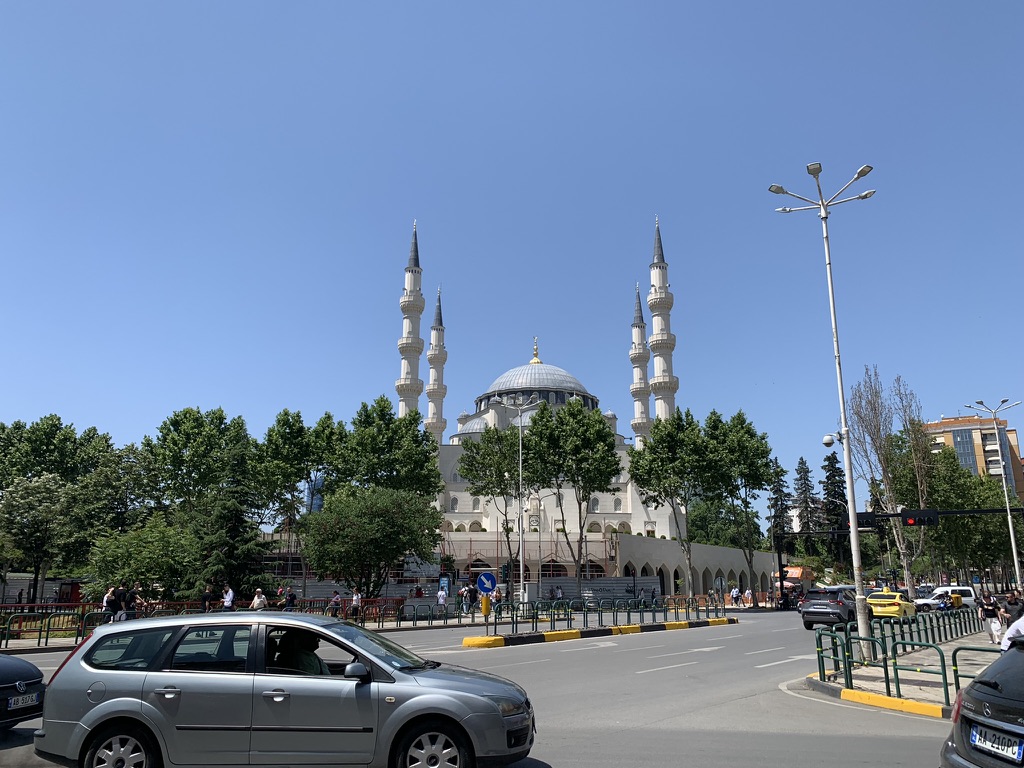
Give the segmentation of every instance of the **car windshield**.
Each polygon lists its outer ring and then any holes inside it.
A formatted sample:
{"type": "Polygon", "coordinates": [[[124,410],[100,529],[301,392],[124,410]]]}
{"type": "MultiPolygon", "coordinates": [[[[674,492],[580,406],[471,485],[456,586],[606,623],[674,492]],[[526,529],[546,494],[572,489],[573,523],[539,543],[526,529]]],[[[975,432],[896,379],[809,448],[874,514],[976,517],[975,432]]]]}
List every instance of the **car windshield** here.
{"type": "Polygon", "coordinates": [[[878,592],[874,592],[869,594],[867,598],[869,600],[881,600],[892,601],[898,599],[898,594],[894,593],[878,592]]]}
{"type": "Polygon", "coordinates": [[[326,625],[324,629],[370,655],[382,663],[393,668],[422,668],[431,664],[411,651],[389,640],[385,636],[368,631],[357,625],[347,621],[342,621],[337,623],[326,625]]]}

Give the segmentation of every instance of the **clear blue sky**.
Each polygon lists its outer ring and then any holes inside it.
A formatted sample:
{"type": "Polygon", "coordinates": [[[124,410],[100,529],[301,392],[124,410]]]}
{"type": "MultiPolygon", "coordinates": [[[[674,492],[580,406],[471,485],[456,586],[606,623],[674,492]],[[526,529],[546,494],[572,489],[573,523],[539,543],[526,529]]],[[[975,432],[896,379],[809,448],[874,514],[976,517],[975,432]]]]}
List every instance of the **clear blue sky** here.
{"type": "MultiPolygon", "coordinates": [[[[780,216],[770,183],[813,196],[806,163],[822,162],[826,194],[840,188],[863,163],[876,169],[850,191],[879,190],[873,198],[839,207],[829,218],[846,388],[874,364],[887,382],[900,374],[919,395],[927,419],[964,412],[963,403],[1024,398],[1021,334],[1021,253],[1024,3],[899,3],[163,3],[6,3],[0,11],[0,220],[3,344],[0,421],[34,420],[52,411],[81,430],[94,425],[120,444],[140,441],[176,409],[222,407],[260,438],[281,408],[300,410],[310,423],[327,411],[348,422],[362,402],[394,393],[402,319],[398,307],[414,218],[418,223],[428,335],[435,292],[441,285],[447,335],[448,437],[458,416],[501,372],[528,361],[535,334],[543,361],[567,369],[619,417],[619,431],[631,436],[629,345],[635,286],[648,287],[655,215],[659,215],[675,304],[677,404],[696,413],[745,411],[790,471],[803,455],[821,479],[822,435],[838,428],[838,410],[820,223],[813,212],[780,216]]],[[[1008,413],[1012,427],[1024,421],[1024,406],[1008,413]]]]}

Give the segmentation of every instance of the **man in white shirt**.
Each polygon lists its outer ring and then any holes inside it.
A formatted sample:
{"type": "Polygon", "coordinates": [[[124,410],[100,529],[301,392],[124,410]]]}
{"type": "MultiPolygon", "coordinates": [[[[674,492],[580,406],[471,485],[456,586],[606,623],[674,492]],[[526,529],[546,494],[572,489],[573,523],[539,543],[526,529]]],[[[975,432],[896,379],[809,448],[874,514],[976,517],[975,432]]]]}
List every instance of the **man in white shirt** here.
{"type": "Polygon", "coordinates": [[[222,603],[222,611],[234,611],[234,601],[235,597],[230,585],[225,585],[223,592],[222,603]]]}
{"type": "Polygon", "coordinates": [[[1004,635],[1001,642],[1001,651],[1004,652],[1009,649],[1011,641],[1016,637],[1020,637],[1024,636],[1024,616],[1014,622],[1007,630],[1004,635]]]}
{"type": "Polygon", "coordinates": [[[444,587],[440,587],[437,592],[437,604],[440,606],[444,606],[446,603],[447,595],[446,591],[444,587]]]}

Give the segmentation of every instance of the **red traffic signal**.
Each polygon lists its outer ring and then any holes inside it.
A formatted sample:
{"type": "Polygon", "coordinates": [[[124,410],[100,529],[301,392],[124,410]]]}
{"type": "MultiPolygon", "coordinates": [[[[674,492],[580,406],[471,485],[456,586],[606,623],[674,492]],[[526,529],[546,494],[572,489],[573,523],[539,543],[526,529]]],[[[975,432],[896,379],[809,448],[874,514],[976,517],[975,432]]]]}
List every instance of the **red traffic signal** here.
{"type": "Polygon", "coordinates": [[[914,527],[925,525],[938,525],[938,511],[932,509],[910,510],[903,508],[901,510],[901,517],[903,525],[914,527]]]}

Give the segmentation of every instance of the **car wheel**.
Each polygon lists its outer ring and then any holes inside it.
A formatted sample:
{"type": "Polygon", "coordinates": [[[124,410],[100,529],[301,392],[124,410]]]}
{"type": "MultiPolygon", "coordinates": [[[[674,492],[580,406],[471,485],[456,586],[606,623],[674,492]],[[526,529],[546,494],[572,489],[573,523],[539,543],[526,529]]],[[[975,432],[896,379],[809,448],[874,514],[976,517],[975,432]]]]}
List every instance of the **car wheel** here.
{"type": "Polygon", "coordinates": [[[401,739],[396,750],[393,768],[470,768],[473,764],[469,749],[460,733],[451,725],[435,721],[425,721],[411,728],[401,739]]]}
{"type": "Polygon", "coordinates": [[[129,723],[101,730],[93,740],[84,763],[84,768],[160,768],[161,762],[160,755],[148,733],[136,726],[129,723]]]}
{"type": "Polygon", "coordinates": [[[814,628],[814,623],[804,621],[803,624],[804,628],[808,630],[813,630],[814,628]]]}

